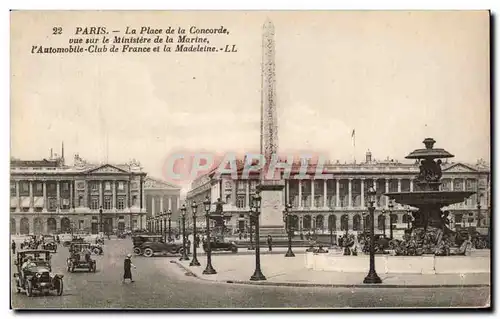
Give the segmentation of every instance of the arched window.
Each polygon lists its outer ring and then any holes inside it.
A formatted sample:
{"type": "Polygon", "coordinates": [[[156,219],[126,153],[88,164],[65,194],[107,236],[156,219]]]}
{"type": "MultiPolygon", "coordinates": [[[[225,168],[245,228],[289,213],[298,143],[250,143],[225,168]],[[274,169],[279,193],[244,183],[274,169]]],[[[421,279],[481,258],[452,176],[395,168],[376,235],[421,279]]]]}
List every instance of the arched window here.
{"type": "Polygon", "coordinates": [[[336,216],[333,214],[332,214],[328,216],[328,226],[329,230],[335,230],[336,228],[336,216]]]}
{"type": "Polygon", "coordinates": [[[323,215],[319,215],[317,216],[316,217],[316,223],[315,228],[318,229],[323,229],[324,227],[324,217],[323,215]]]}
{"type": "Polygon", "coordinates": [[[11,218],[10,221],[10,234],[16,234],[17,229],[16,228],[16,222],[14,218],[11,218]]]}
{"type": "Polygon", "coordinates": [[[385,215],[381,214],[379,214],[378,219],[378,228],[379,230],[383,230],[384,229],[385,221],[385,215]]]}
{"type": "Polygon", "coordinates": [[[53,218],[48,218],[47,221],[47,229],[48,233],[55,233],[57,229],[57,223],[55,219],[53,218]]]}
{"type": "Polygon", "coordinates": [[[353,230],[361,230],[361,218],[359,214],[356,214],[353,218],[353,230]]]}
{"type": "Polygon", "coordinates": [[[30,233],[30,227],[28,218],[24,217],[20,220],[20,234],[26,235],[30,233]]]}
{"type": "Polygon", "coordinates": [[[409,219],[409,218],[408,214],[404,214],[402,217],[402,222],[404,223],[408,223],[409,219]]]}
{"type": "Polygon", "coordinates": [[[346,231],[344,230],[348,230],[348,216],[349,215],[345,214],[341,216],[341,230],[346,231]]]}
{"type": "Polygon", "coordinates": [[[303,218],[303,229],[309,230],[310,228],[311,230],[311,216],[309,215],[305,215],[303,218]]]}

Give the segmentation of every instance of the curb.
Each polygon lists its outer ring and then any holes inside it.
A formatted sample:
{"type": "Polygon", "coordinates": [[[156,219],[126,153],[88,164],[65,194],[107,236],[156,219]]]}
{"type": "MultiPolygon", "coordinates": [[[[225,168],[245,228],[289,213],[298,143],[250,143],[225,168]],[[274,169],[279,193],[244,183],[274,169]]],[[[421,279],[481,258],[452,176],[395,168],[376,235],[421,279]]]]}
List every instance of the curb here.
{"type": "Polygon", "coordinates": [[[309,287],[332,288],[422,288],[426,289],[431,288],[479,288],[490,287],[490,284],[471,284],[467,285],[461,284],[437,285],[413,285],[391,284],[319,284],[305,283],[283,282],[251,281],[229,280],[220,281],[203,278],[195,274],[188,268],[177,261],[173,260],[169,262],[176,264],[186,272],[185,275],[196,278],[200,280],[217,283],[238,284],[268,286],[297,287],[309,287]]]}

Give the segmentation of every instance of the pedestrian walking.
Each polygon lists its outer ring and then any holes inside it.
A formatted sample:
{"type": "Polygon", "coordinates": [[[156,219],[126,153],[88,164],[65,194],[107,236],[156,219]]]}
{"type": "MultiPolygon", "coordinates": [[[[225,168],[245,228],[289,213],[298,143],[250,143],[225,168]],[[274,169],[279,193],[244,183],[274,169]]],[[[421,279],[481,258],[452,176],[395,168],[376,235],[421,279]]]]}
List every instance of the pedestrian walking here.
{"type": "Polygon", "coordinates": [[[123,281],[124,283],[126,279],[130,279],[130,282],[134,282],[134,280],[132,278],[131,267],[135,267],[133,268],[136,269],[136,266],[132,264],[131,259],[131,254],[128,254],[124,261],[124,272],[123,281]]]}
{"type": "Polygon", "coordinates": [[[14,240],[12,240],[11,249],[12,249],[12,253],[15,254],[16,252],[16,244],[14,240]]]}
{"type": "Polygon", "coordinates": [[[272,239],[271,235],[268,235],[267,239],[267,243],[268,245],[269,251],[272,251],[272,239]]]}

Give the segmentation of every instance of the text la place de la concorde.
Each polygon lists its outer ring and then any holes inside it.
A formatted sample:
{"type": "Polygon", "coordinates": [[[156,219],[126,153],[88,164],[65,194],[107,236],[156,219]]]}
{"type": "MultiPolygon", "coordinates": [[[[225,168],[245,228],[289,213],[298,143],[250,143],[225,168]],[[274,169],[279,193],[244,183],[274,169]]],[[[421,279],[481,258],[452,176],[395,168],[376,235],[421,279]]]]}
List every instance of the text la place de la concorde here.
{"type": "MultiPolygon", "coordinates": [[[[224,52],[237,52],[234,45],[225,45],[225,48],[218,48],[213,46],[209,46],[209,42],[208,38],[200,35],[229,35],[229,31],[224,27],[204,29],[192,26],[186,29],[180,27],[176,30],[171,27],[164,29],[156,29],[149,27],[142,27],[138,29],[126,27],[125,36],[111,36],[113,45],[110,51],[126,53],[160,52],[160,45],[174,43],[174,35],[177,34],[177,44],[174,52],[217,52],[221,50],[224,52]],[[114,45],[117,44],[122,45],[120,49],[114,45]],[[166,35],[163,39],[160,35],[166,35]],[[155,34],[157,37],[150,37],[155,34]],[[150,45],[157,45],[155,48],[150,45]]],[[[105,36],[110,33],[106,27],[76,27],[75,32],[76,38],[69,38],[69,47],[50,47],[33,45],[31,53],[35,54],[56,53],[81,53],[83,52],[96,53],[108,52],[109,48],[105,44],[99,45],[99,38],[95,38],[96,35],[103,36],[102,43],[109,43],[110,39],[105,36]],[[82,45],[89,45],[86,50],[82,45]]],[[[171,46],[164,45],[163,51],[167,52],[171,52],[171,46]]],[[[111,31],[116,34],[119,31],[111,31]]]]}

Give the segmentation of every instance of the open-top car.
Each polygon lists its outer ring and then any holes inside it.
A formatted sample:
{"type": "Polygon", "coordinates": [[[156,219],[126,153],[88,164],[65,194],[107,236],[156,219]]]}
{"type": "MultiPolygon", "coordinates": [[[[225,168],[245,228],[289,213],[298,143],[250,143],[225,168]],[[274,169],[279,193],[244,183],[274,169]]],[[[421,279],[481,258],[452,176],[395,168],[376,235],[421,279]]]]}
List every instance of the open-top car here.
{"type": "Polygon", "coordinates": [[[83,242],[82,243],[74,242],[70,244],[69,251],[70,255],[67,259],[67,271],[73,272],[77,269],[85,269],[91,272],[96,272],[96,261],[91,258],[91,244],[83,242]]]}
{"type": "Polygon", "coordinates": [[[63,244],[64,247],[68,247],[73,243],[84,243],[85,241],[83,237],[75,236],[74,235],[70,241],[64,241],[63,244]]]}
{"type": "Polygon", "coordinates": [[[43,235],[42,237],[43,243],[42,248],[46,250],[51,250],[49,251],[56,252],[57,250],[57,243],[54,235],[43,235]]]}
{"type": "Polygon", "coordinates": [[[141,235],[133,237],[134,253],[143,255],[146,257],[151,257],[157,254],[181,254],[183,251],[182,245],[178,243],[165,243],[162,235],[141,235]]]}
{"type": "MultiPolygon", "coordinates": [[[[233,253],[237,253],[238,249],[238,248],[235,242],[224,241],[224,240],[220,238],[216,238],[212,237],[211,239],[210,246],[211,251],[230,251],[233,253]]],[[[206,252],[208,250],[208,246],[206,241],[204,241],[203,244],[203,250],[206,252]]]]}
{"type": "Polygon", "coordinates": [[[61,295],[63,291],[63,275],[51,273],[51,252],[47,250],[23,250],[17,252],[15,263],[17,267],[17,271],[14,275],[17,291],[19,294],[23,289],[27,296],[32,296],[35,291],[40,293],[47,294],[51,291],[55,290],[57,295],[61,295]]]}

